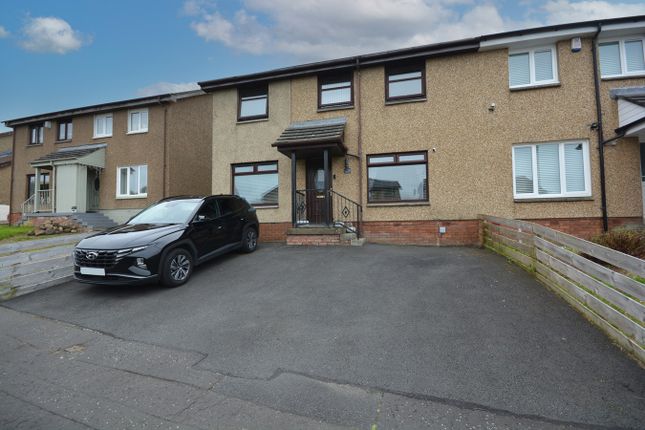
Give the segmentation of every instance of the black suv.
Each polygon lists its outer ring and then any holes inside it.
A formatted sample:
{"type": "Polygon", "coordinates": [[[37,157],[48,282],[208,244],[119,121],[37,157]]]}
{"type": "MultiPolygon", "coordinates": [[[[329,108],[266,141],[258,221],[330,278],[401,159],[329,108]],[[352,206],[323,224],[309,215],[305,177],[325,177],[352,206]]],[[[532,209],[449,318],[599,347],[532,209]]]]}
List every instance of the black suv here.
{"type": "Polygon", "coordinates": [[[143,283],[158,280],[164,285],[172,287],[184,284],[189,278],[195,266],[209,259],[233,250],[240,249],[245,252],[253,252],[257,246],[259,225],[255,210],[243,199],[237,196],[222,195],[206,197],[175,197],[162,200],[144,210],[124,224],[80,240],[74,251],[75,266],[74,270],[76,279],[86,283],[115,285],[143,283]]]}

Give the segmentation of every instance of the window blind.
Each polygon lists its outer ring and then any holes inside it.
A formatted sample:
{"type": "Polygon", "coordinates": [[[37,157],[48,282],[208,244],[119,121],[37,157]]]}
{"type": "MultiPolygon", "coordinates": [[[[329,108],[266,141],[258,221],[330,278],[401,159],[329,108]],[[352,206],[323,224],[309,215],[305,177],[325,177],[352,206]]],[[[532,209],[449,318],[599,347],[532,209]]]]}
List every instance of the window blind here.
{"type": "Polygon", "coordinates": [[[600,64],[601,74],[602,76],[621,75],[621,68],[620,49],[619,42],[614,42],[610,43],[599,44],[600,64]]]}
{"type": "Polygon", "coordinates": [[[509,56],[509,78],[510,86],[526,85],[530,84],[530,76],[529,53],[523,53],[521,54],[514,54],[509,56]]]}
{"type": "Polygon", "coordinates": [[[566,188],[566,192],[581,192],[585,191],[585,185],[584,162],[582,144],[575,143],[573,144],[564,144],[564,160],[565,166],[566,188]]]}
{"type": "Polygon", "coordinates": [[[628,72],[634,72],[641,71],[645,70],[645,60],[643,50],[643,42],[640,40],[634,40],[632,41],[625,41],[624,45],[625,49],[626,68],[628,72]]]}
{"type": "Polygon", "coordinates": [[[553,71],[552,56],[552,52],[549,48],[548,50],[536,51],[534,55],[535,73],[535,79],[537,82],[542,81],[553,80],[553,71]]]}
{"type": "Polygon", "coordinates": [[[534,192],[533,172],[532,163],[532,147],[516,147],[514,150],[515,172],[515,178],[516,194],[529,194],[534,192]]]}
{"type": "Polygon", "coordinates": [[[559,145],[536,145],[536,151],[538,178],[538,194],[561,194],[559,152],[559,145]]]}

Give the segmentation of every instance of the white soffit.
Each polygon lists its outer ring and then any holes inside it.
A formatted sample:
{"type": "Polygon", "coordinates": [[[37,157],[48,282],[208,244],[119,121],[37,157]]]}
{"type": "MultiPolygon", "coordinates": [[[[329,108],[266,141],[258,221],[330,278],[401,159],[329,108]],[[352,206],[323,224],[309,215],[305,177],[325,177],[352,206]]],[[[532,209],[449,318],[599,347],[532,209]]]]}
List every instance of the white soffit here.
{"type": "MultiPolygon", "coordinates": [[[[550,31],[530,33],[515,36],[495,38],[494,36],[488,40],[484,40],[480,42],[480,51],[507,48],[526,48],[534,46],[555,44],[557,41],[569,39],[575,37],[590,37],[594,36],[598,29],[596,25],[590,25],[581,27],[550,31]]],[[[603,25],[598,39],[607,39],[629,35],[640,34],[645,34],[645,21],[603,25]]]]}

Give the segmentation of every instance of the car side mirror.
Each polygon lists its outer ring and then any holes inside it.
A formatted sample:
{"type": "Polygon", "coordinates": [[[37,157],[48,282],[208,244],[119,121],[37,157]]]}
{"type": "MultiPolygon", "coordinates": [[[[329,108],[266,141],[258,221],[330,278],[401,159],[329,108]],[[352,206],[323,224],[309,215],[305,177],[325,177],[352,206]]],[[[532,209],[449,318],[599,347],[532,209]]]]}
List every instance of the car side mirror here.
{"type": "Polygon", "coordinates": [[[197,215],[194,220],[194,222],[199,223],[206,221],[206,216],[204,215],[197,215]]]}

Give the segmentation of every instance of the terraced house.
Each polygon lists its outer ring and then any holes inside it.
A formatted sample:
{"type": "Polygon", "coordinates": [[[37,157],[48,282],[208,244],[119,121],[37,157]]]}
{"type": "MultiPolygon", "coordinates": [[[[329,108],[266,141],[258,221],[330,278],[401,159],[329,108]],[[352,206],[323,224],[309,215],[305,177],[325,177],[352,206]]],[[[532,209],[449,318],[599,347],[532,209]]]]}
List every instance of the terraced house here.
{"type": "Polygon", "coordinates": [[[166,196],[186,193],[205,194],[210,193],[211,99],[200,91],[162,95],[83,107],[10,120],[4,123],[13,129],[13,170],[11,178],[11,221],[15,223],[28,217],[69,214],[90,225],[102,227],[125,221],[143,208],[166,196]]]}
{"type": "Polygon", "coordinates": [[[292,243],[336,243],[346,231],[357,233],[371,241],[439,245],[475,244],[479,242],[478,214],[531,220],[586,237],[612,226],[643,222],[643,166],[645,133],[645,15],[529,29],[303,65],[258,73],[200,82],[204,94],[165,95],[6,121],[14,130],[11,210],[15,221],[28,212],[100,211],[119,220],[158,198],[175,194],[236,193],[257,207],[263,240],[287,240],[292,243]],[[341,230],[311,230],[312,226],[334,227],[341,230]]]}
{"type": "Polygon", "coordinates": [[[533,220],[587,237],[607,227],[643,221],[642,144],[645,140],[645,67],[644,54],[645,16],[520,30],[457,41],[315,63],[265,72],[201,82],[203,90],[213,95],[213,193],[235,193],[244,196],[257,208],[264,238],[301,243],[320,240],[299,227],[330,225],[358,229],[370,241],[429,244],[473,244],[478,242],[478,213],[533,220]]]}

